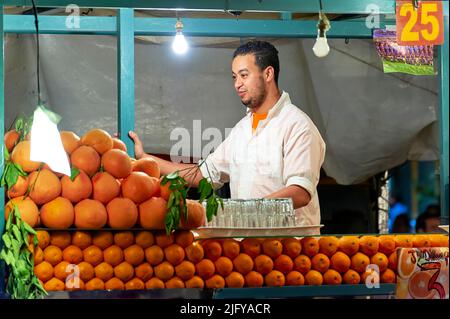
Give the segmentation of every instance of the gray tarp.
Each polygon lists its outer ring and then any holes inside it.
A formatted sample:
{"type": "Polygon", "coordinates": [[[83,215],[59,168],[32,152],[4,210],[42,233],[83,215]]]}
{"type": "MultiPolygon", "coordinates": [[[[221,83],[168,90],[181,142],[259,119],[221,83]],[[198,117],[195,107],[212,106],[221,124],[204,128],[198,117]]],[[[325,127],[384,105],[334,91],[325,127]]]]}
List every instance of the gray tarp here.
{"type": "MultiPolygon", "coordinates": [[[[328,57],[319,60],[312,53],[313,39],[278,39],[272,41],[280,51],[280,87],[289,93],[293,102],[308,114],[317,125],[327,144],[327,152],[323,170],[342,184],[357,183],[377,173],[396,166],[407,160],[437,160],[439,156],[437,122],[437,76],[409,76],[402,74],[384,74],[381,70],[381,63],[370,40],[350,40],[349,45],[342,40],[329,40],[331,51],[328,57]]],[[[174,56],[165,38],[136,39],[135,54],[136,130],[143,140],[148,152],[168,154],[179,139],[170,140],[170,133],[176,128],[185,128],[193,134],[194,120],[201,120],[201,132],[210,127],[218,128],[225,136],[225,128],[231,128],[246,112],[233,89],[230,64],[233,50],[240,42],[235,39],[188,39],[196,44],[185,57],[174,56]]],[[[41,76],[43,96],[50,108],[64,117],[58,128],[62,130],[72,130],[81,135],[90,128],[99,127],[112,133],[117,131],[116,38],[107,36],[83,36],[41,35],[41,76]]],[[[24,111],[28,116],[35,107],[35,42],[33,36],[9,35],[6,38],[5,121],[8,126],[17,114],[24,111]]],[[[210,143],[207,135],[201,146],[210,143]]]]}

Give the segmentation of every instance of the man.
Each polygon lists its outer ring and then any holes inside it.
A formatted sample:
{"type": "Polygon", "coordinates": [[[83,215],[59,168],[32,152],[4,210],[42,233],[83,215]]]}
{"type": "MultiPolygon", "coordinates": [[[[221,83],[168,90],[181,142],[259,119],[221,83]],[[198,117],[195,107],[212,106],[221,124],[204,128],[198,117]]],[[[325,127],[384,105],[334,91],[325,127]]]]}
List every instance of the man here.
{"type": "MultiPolygon", "coordinates": [[[[280,92],[278,86],[279,66],[278,51],[269,42],[251,41],[237,48],[233,55],[232,74],[235,89],[247,111],[246,116],[234,127],[229,135],[207,159],[200,169],[202,175],[188,181],[191,185],[196,186],[201,178],[208,177],[218,187],[230,181],[231,197],[243,199],[258,198],[292,198],[296,212],[298,225],[320,225],[320,209],[316,188],[320,175],[320,170],[325,154],[325,145],[316,127],[307,115],[291,103],[289,96],[286,92],[280,92]]],[[[170,162],[152,156],[160,165],[161,175],[195,166],[195,164],[183,164],[170,162]]],[[[149,156],[143,152],[142,143],[134,132],[129,133],[135,144],[135,153],[137,158],[149,156]]],[[[186,174],[182,170],[181,175],[186,174]]]]}

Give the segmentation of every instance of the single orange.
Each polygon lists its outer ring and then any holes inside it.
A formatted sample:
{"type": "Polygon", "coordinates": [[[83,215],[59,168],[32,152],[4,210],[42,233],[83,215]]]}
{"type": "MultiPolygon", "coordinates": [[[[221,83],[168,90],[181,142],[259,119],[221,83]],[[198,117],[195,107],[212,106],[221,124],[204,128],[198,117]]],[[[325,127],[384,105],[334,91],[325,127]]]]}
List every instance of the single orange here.
{"type": "Polygon", "coordinates": [[[113,245],[114,241],[113,234],[109,231],[99,231],[94,234],[94,235],[92,240],[93,244],[103,250],[104,250],[112,245],[113,245]]]}
{"type": "Polygon", "coordinates": [[[286,285],[289,286],[297,286],[304,285],[305,281],[304,276],[299,272],[294,270],[294,271],[289,272],[286,276],[286,285]]]}
{"type": "Polygon", "coordinates": [[[319,252],[320,247],[317,239],[313,237],[305,237],[301,239],[302,251],[305,255],[311,258],[319,252]]]}
{"type": "Polygon", "coordinates": [[[305,276],[305,281],[307,285],[314,285],[318,286],[322,285],[323,281],[323,277],[321,273],[315,270],[310,270],[305,276]]]}
{"type": "Polygon", "coordinates": [[[151,265],[147,263],[143,263],[141,264],[135,268],[135,273],[136,277],[137,277],[145,282],[147,282],[153,275],[153,269],[151,265]]]}
{"type": "Polygon", "coordinates": [[[294,259],[294,269],[300,272],[304,275],[311,270],[311,261],[309,257],[305,255],[301,254],[294,259]]]}
{"type": "Polygon", "coordinates": [[[339,251],[334,254],[331,258],[331,268],[339,272],[339,273],[343,273],[347,272],[350,268],[351,264],[351,261],[349,257],[344,253],[339,251]]]}
{"type": "Polygon", "coordinates": [[[251,271],[245,275],[245,285],[248,287],[262,287],[264,283],[264,279],[263,275],[258,272],[254,271],[251,271]]]}
{"type": "Polygon", "coordinates": [[[185,284],[184,284],[183,280],[178,277],[174,276],[176,277],[173,277],[167,281],[165,283],[165,287],[169,289],[174,288],[185,288],[185,284]]]}
{"type": "Polygon", "coordinates": [[[223,255],[226,257],[230,258],[232,260],[239,255],[240,251],[240,246],[238,241],[234,239],[228,239],[230,238],[226,239],[225,239],[222,244],[223,255]]]}
{"type": "Polygon", "coordinates": [[[87,248],[83,250],[83,255],[84,261],[88,262],[89,263],[95,267],[103,261],[103,254],[102,250],[99,247],[92,245],[87,248]]]}
{"type": "Polygon", "coordinates": [[[263,254],[258,256],[254,259],[254,262],[255,270],[263,275],[265,275],[269,273],[269,272],[273,270],[274,264],[272,260],[269,256],[263,254]]]}
{"type": "Polygon", "coordinates": [[[127,282],[126,282],[125,286],[125,290],[141,290],[145,289],[145,283],[140,279],[135,277],[127,282]]]}
{"type": "Polygon", "coordinates": [[[350,268],[343,276],[343,282],[346,284],[359,284],[361,279],[359,273],[351,269],[350,268]]]}
{"type": "Polygon", "coordinates": [[[325,237],[320,237],[319,242],[319,247],[320,247],[319,251],[324,254],[330,257],[338,250],[339,242],[338,238],[334,236],[323,236],[325,237]]]}
{"type": "Polygon", "coordinates": [[[236,272],[232,272],[226,276],[225,279],[226,286],[229,288],[241,288],[244,286],[245,282],[245,278],[240,273],[236,272]]]}
{"type": "Polygon", "coordinates": [[[156,277],[153,277],[145,283],[145,288],[148,289],[161,289],[165,288],[165,286],[164,282],[160,279],[156,277]]]}
{"type": "Polygon", "coordinates": [[[195,265],[196,270],[196,274],[205,280],[211,277],[215,272],[215,266],[213,262],[211,260],[207,259],[203,259],[195,265]]]}
{"type": "Polygon", "coordinates": [[[322,273],[325,273],[329,268],[330,264],[330,260],[325,254],[319,253],[318,254],[314,256],[311,260],[312,268],[322,273]]]}
{"type": "Polygon", "coordinates": [[[204,288],[205,283],[204,282],[202,278],[198,276],[195,276],[185,282],[186,289],[187,288],[204,288]]]}
{"type": "Polygon", "coordinates": [[[157,246],[158,245],[154,245],[145,249],[145,257],[147,261],[150,265],[155,266],[162,262],[164,258],[164,253],[161,247],[157,246]]]}
{"type": "Polygon", "coordinates": [[[275,270],[273,270],[265,276],[265,282],[266,286],[273,287],[280,287],[285,285],[285,278],[284,274],[279,271],[275,270]]]}
{"type": "Polygon", "coordinates": [[[175,267],[175,272],[178,277],[185,281],[186,281],[194,277],[195,273],[195,266],[192,262],[188,261],[184,260],[186,261],[183,261],[175,267]]]}
{"type": "Polygon", "coordinates": [[[120,264],[124,259],[124,255],[122,250],[119,246],[115,245],[112,245],[104,250],[103,253],[103,257],[104,261],[114,267],[120,264]]]}
{"type": "Polygon", "coordinates": [[[145,254],[143,248],[138,245],[135,244],[128,247],[123,251],[124,253],[124,257],[125,261],[129,263],[133,266],[137,266],[143,262],[145,258],[145,254]]]}
{"type": "Polygon", "coordinates": [[[225,279],[221,276],[217,274],[216,274],[205,280],[205,284],[207,288],[216,289],[224,288],[225,286],[225,279]]]}
{"type": "Polygon", "coordinates": [[[173,244],[163,249],[166,260],[172,264],[174,266],[178,265],[179,264],[183,261],[185,257],[185,253],[184,249],[180,246],[176,244],[173,244]]]}
{"type": "Polygon", "coordinates": [[[165,261],[154,267],[154,272],[155,276],[159,278],[165,282],[166,281],[173,277],[174,273],[174,267],[169,262],[165,261]]]}
{"type": "Polygon", "coordinates": [[[295,238],[285,238],[282,240],[283,250],[283,254],[287,255],[293,259],[295,259],[301,252],[302,248],[301,244],[299,240],[295,238]]]}
{"type": "Polygon", "coordinates": [[[328,269],[323,275],[323,283],[327,285],[340,285],[342,282],[342,278],[340,274],[336,271],[332,269],[328,269]]]}

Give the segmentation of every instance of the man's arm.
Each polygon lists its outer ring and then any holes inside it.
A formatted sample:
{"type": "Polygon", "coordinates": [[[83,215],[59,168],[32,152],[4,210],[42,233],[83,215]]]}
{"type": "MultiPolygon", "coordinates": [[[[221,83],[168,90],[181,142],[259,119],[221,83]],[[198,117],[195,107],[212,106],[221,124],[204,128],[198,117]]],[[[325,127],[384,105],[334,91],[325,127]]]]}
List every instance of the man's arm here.
{"type": "Polygon", "coordinates": [[[316,189],[320,176],[320,168],[324,159],[325,146],[318,132],[313,126],[313,124],[309,125],[301,124],[297,122],[286,137],[286,142],[284,146],[284,162],[283,179],[285,187],[274,193],[269,195],[269,198],[277,198],[288,197],[292,198],[295,209],[308,205],[317,190],[316,189]]]}
{"type": "Polygon", "coordinates": [[[311,198],[310,194],[304,189],[301,187],[297,185],[290,185],[275,192],[265,197],[266,198],[292,198],[294,209],[296,209],[305,206],[310,202],[311,198]]]}
{"type": "Polygon", "coordinates": [[[161,175],[167,175],[173,172],[178,171],[180,176],[186,179],[187,182],[193,187],[198,187],[198,183],[203,177],[202,173],[196,164],[192,164],[176,163],[162,159],[158,157],[145,153],[143,149],[143,145],[138,135],[134,132],[130,131],[129,134],[130,138],[134,141],[135,147],[135,155],[136,159],[144,158],[148,157],[154,159],[158,164],[160,168],[161,175]]]}

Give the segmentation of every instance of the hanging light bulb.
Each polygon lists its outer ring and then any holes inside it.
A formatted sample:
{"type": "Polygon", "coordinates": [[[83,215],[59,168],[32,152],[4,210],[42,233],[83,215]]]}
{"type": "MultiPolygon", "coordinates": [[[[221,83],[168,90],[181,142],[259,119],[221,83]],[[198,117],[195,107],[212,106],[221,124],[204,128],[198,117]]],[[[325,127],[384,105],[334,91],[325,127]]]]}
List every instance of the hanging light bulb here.
{"type": "Polygon", "coordinates": [[[327,42],[327,39],[325,34],[325,32],[323,36],[320,36],[320,32],[318,32],[318,37],[317,35],[316,41],[312,49],[315,55],[320,58],[327,56],[329,54],[330,48],[327,42]]]}
{"type": "Polygon", "coordinates": [[[322,10],[322,5],[319,13],[318,34],[316,40],[316,41],[312,49],[315,55],[320,58],[324,57],[328,55],[330,51],[330,48],[327,42],[326,33],[330,28],[330,23],[328,19],[322,10]]]}
{"type": "Polygon", "coordinates": [[[176,30],[176,34],[174,40],[172,44],[172,48],[175,53],[181,55],[186,53],[188,49],[188,44],[182,32],[183,26],[183,25],[180,19],[178,17],[178,20],[175,26],[176,30]]]}

